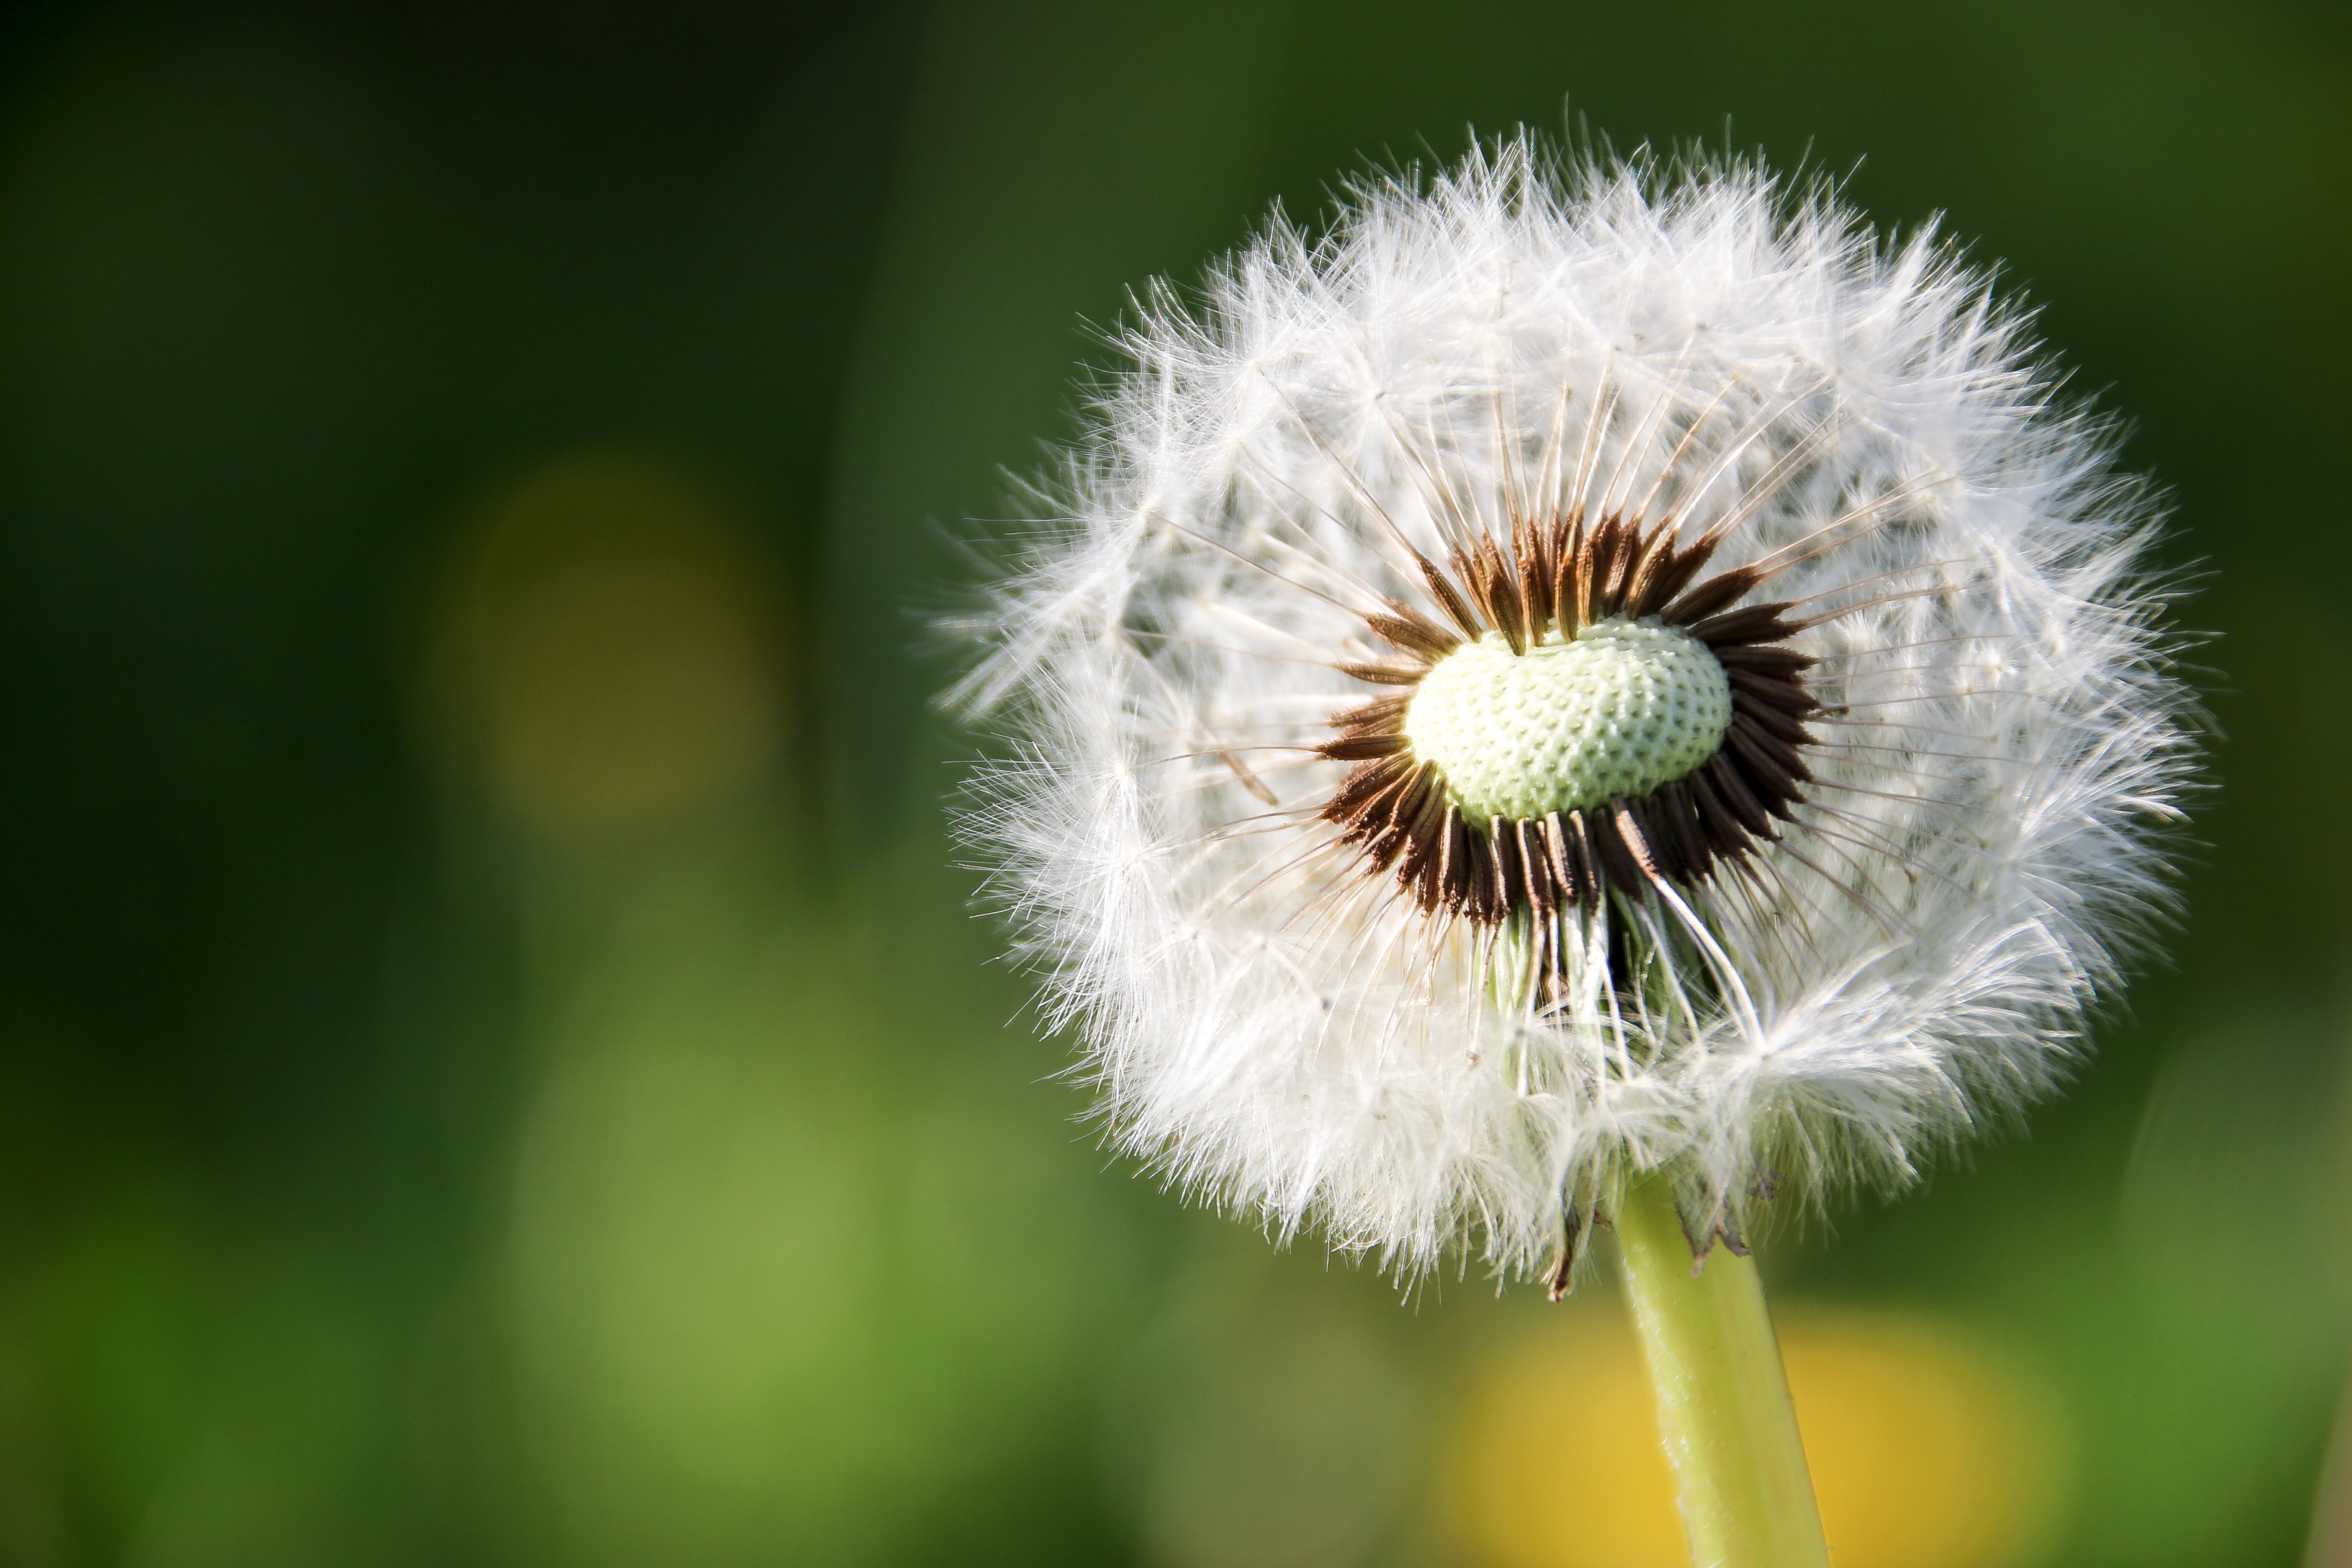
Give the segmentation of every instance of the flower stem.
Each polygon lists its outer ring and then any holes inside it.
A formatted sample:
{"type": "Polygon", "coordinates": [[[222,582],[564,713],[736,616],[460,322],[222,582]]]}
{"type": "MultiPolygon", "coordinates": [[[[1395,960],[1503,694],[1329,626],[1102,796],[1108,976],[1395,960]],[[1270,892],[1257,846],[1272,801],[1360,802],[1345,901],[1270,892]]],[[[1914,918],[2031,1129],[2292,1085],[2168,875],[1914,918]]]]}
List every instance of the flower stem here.
{"type": "Polygon", "coordinates": [[[1662,1440],[1674,1471],[1694,1563],[1704,1568],[1827,1568],[1827,1550],[1778,1347],[1754,1262],[1717,1246],[1697,1272],[1670,1183],[1654,1175],[1631,1185],[1614,1215],[1626,1289],[1654,1384],[1662,1440]]]}

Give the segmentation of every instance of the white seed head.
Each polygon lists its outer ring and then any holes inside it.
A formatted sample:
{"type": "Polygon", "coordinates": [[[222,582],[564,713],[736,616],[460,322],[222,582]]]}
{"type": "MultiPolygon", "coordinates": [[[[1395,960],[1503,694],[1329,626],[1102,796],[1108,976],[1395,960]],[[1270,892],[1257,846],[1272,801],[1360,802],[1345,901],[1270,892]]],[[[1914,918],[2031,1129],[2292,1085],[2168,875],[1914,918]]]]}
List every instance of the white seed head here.
{"type": "Polygon", "coordinates": [[[1503,1271],[1565,1276],[1587,1222],[1634,1173],[1671,1172],[1699,1237],[1733,1237],[1752,1205],[1914,1180],[1927,1157],[2053,1089],[2078,1057],[2082,1016],[2170,900],[2165,852],[2193,761],[2147,554],[2156,518],[2144,489],[2115,470],[2108,426],[2064,405],[2019,315],[1932,233],[1884,242],[1822,183],[1789,192],[1756,163],[1559,162],[1520,139],[1434,177],[1366,184],[1318,236],[1280,221],[1213,271],[1197,305],[1152,291],[1085,442],[1023,510],[1052,518],[976,621],[988,649],[958,696],[1009,730],[1010,754],[980,771],[964,827],[1045,987],[1047,1022],[1076,1030],[1113,1138],[1195,1194],[1418,1270],[1463,1247],[1503,1271]]]}
{"type": "Polygon", "coordinates": [[[1719,748],[1733,710],[1725,670],[1706,646],[1678,628],[1616,620],[1585,626],[1570,638],[1553,632],[1517,655],[1500,633],[1487,633],[1435,663],[1417,687],[1402,723],[1416,754],[1434,763],[1469,820],[1532,818],[1599,805],[1618,795],[1639,796],[1693,772],[1719,748]]]}

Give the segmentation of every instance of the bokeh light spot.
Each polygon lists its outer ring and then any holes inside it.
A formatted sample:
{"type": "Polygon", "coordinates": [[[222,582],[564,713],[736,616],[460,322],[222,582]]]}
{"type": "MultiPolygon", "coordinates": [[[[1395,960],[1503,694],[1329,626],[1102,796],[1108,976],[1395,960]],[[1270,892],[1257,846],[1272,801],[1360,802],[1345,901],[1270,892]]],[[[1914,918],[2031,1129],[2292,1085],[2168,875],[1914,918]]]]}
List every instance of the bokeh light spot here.
{"type": "Polygon", "coordinates": [[[1381,1331],[1381,1321],[1334,1292],[1280,1288],[1273,1272],[1242,1262],[1202,1270],[1177,1289],[1171,1311],[1134,1347],[1107,1409],[1106,1447],[1113,1488],[1134,1520],[1147,1562],[1160,1568],[1331,1568],[1374,1560],[1418,1491],[1418,1398],[1410,1369],[1381,1331]]]}
{"type": "Polygon", "coordinates": [[[694,477],[646,456],[591,452],[558,459],[528,475],[486,510],[453,568],[435,656],[436,707],[463,756],[497,800],[526,826],[557,840],[587,839],[740,794],[761,777],[782,739],[783,691],[776,597],[763,563],[744,542],[723,506],[694,477]]]}

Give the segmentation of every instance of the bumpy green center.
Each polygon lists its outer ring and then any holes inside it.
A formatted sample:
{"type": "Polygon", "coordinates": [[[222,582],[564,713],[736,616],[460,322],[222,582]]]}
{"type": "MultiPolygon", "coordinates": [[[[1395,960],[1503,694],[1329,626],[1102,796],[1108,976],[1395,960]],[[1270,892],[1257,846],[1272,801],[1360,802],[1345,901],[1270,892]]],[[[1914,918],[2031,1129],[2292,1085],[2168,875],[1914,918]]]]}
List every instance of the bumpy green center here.
{"type": "Polygon", "coordinates": [[[1425,674],[1405,716],[1405,731],[1417,756],[1434,763],[1469,820],[1534,818],[1549,812],[1589,808],[1616,796],[1636,797],[1695,770],[1718,749],[1733,714],[1729,687],[1722,667],[1706,646],[1677,628],[1620,619],[1589,625],[1570,640],[1554,632],[1520,656],[1495,631],[1459,647],[1425,674]]]}

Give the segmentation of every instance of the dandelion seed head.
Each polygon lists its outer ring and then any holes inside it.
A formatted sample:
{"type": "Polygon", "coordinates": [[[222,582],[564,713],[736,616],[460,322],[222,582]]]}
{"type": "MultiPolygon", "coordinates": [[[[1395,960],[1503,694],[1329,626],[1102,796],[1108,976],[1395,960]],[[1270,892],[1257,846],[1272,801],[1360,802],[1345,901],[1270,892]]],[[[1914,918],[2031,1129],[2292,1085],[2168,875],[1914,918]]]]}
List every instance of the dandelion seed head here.
{"type": "Polygon", "coordinates": [[[2145,489],[2116,469],[2108,426],[2062,404],[2021,316],[1932,232],[1885,242],[1822,183],[1787,187],[1755,162],[1563,161],[1522,137],[1435,176],[1369,182],[1318,235],[1276,219],[1190,299],[1149,292],[1088,437],[1036,495],[1059,518],[993,589],[986,650],[956,696],[1008,733],[1008,754],[978,772],[964,827],[1045,989],[1047,1022],[1076,1030],[1111,1137],[1195,1194],[1419,1272],[1453,1250],[1561,1284],[1592,1218],[1633,1174],[1670,1172],[1701,1238],[1738,1244],[1756,1205],[1913,1181],[1936,1152],[2051,1090],[2078,1055],[2083,1016],[2169,906],[2166,847],[2193,763],[2149,554],[2156,516],[2145,489]]]}

